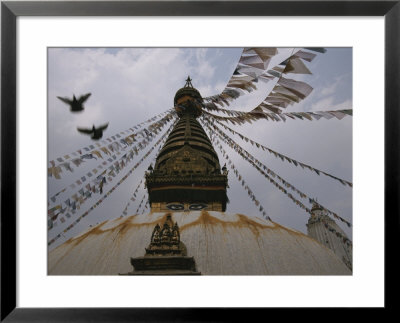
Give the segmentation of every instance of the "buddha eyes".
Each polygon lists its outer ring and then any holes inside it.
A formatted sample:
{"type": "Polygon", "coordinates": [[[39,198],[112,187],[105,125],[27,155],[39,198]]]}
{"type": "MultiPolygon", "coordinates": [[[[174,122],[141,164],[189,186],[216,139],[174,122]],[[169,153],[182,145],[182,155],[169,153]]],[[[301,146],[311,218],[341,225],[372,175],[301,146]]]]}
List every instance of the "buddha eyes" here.
{"type": "Polygon", "coordinates": [[[199,210],[203,209],[207,207],[207,205],[202,203],[197,203],[199,204],[191,204],[189,207],[190,210],[199,210]]]}
{"type": "MultiPolygon", "coordinates": [[[[189,206],[189,210],[191,210],[196,211],[201,210],[207,207],[207,204],[201,203],[195,203],[190,205],[189,206]]],[[[173,203],[172,204],[168,204],[166,207],[171,210],[176,211],[180,211],[184,210],[184,206],[183,204],[173,203]]]]}
{"type": "Polygon", "coordinates": [[[177,211],[180,210],[184,210],[184,205],[182,204],[170,204],[166,206],[168,207],[167,208],[171,210],[177,211]]]}

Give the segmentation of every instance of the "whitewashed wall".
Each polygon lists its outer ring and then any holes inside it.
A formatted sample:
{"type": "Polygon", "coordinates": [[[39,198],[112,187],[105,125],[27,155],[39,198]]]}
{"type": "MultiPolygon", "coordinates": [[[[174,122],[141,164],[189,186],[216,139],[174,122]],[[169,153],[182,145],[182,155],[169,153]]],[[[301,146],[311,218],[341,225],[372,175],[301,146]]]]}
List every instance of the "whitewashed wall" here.
{"type": "Polygon", "coordinates": [[[130,258],[143,256],[149,243],[154,226],[158,223],[162,225],[166,218],[167,214],[171,214],[173,221],[179,224],[181,235],[181,240],[185,243],[189,256],[194,256],[197,268],[203,275],[351,275],[350,271],[332,251],[300,232],[283,227],[276,223],[254,217],[237,214],[201,211],[184,213],[155,213],[120,218],[97,225],[73,239],[69,240],[49,253],[48,274],[53,275],[114,275],[131,272],[130,258]]]}

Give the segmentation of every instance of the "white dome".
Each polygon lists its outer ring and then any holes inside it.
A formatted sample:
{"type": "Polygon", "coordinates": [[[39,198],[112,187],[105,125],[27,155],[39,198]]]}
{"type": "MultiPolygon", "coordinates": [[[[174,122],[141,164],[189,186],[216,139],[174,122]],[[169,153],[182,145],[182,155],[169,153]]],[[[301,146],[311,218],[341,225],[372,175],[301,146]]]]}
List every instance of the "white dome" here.
{"type": "Polygon", "coordinates": [[[351,275],[351,272],[332,251],[311,238],[298,231],[286,228],[276,223],[256,217],[251,217],[239,214],[229,214],[222,212],[199,212],[153,213],[120,218],[104,222],[71,239],[49,252],[49,275],[116,275],[132,272],[133,268],[129,261],[131,257],[142,257],[145,253],[145,248],[149,245],[152,232],[156,224],[163,224],[168,214],[172,215],[172,220],[179,224],[181,241],[187,246],[187,256],[194,256],[197,271],[204,275],[351,275]]]}

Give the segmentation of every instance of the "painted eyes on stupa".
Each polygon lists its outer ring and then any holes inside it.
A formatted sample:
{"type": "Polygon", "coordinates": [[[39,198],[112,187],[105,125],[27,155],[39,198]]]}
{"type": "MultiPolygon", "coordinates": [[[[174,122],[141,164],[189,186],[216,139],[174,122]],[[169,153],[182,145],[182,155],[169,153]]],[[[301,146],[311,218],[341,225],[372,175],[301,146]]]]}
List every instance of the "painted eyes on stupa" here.
{"type": "MultiPolygon", "coordinates": [[[[207,204],[201,203],[193,203],[195,204],[190,204],[188,208],[190,209],[188,210],[196,211],[201,210],[207,207],[207,204]]],[[[166,207],[169,209],[173,211],[180,211],[184,210],[184,204],[174,203],[172,204],[168,204],[166,207]]]]}
{"type": "Polygon", "coordinates": [[[207,205],[202,203],[197,203],[199,204],[191,204],[189,207],[190,210],[201,210],[207,207],[207,205]]]}
{"type": "Polygon", "coordinates": [[[184,210],[184,205],[182,204],[171,204],[167,205],[167,208],[174,211],[179,211],[184,210]]]}

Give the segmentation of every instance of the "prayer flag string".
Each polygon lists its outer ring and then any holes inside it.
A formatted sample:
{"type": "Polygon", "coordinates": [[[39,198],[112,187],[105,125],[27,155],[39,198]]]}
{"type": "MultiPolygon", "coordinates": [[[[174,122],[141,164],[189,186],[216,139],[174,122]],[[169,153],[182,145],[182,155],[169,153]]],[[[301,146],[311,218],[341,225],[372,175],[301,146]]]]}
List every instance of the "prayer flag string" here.
{"type": "Polygon", "coordinates": [[[139,211],[142,206],[143,202],[145,204],[148,202],[145,202],[145,199],[147,194],[145,193],[142,198],[136,210],[135,214],[139,214],[139,211]]]}
{"type": "Polygon", "coordinates": [[[334,228],[325,220],[321,219],[321,220],[325,227],[326,228],[331,232],[335,234],[335,235],[341,239],[342,239],[343,243],[347,244],[347,246],[352,246],[352,242],[344,235],[340,232],[339,232],[334,228]]]}
{"type": "MultiPolygon", "coordinates": [[[[272,68],[267,70],[269,64],[272,57],[278,53],[278,48],[244,48],[236,68],[222,93],[204,98],[205,104],[208,108],[217,108],[217,105],[224,105],[229,106],[232,101],[244,94],[257,89],[255,84],[259,81],[268,82],[276,79],[276,84],[269,94],[265,98],[260,106],[273,112],[280,113],[282,108],[305,99],[312,92],[312,87],[306,83],[291,79],[287,79],[282,76],[285,74],[311,74],[310,70],[305,66],[304,61],[311,62],[317,55],[303,50],[293,48],[291,55],[280,63],[272,68]]],[[[308,50],[314,50],[309,47],[308,50]]]]}
{"type": "Polygon", "coordinates": [[[310,121],[315,120],[319,120],[322,118],[326,119],[330,119],[335,118],[339,120],[343,119],[346,116],[352,116],[353,110],[351,109],[332,110],[326,111],[300,112],[294,112],[272,113],[263,111],[260,107],[258,107],[249,112],[236,111],[232,110],[228,110],[230,115],[237,115],[233,117],[226,117],[213,114],[208,112],[203,109],[204,114],[213,118],[217,120],[225,122],[229,122],[235,125],[240,125],[246,123],[253,123],[251,122],[263,119],[280,122],[281,121],[286,121],[286,117],[295,120],[299,119],[302,120],[306,119],[310,121]]]}
{"type": "Polygon", "coordinates": [[[152,129],[159,127],[160,124],[167,122],[175,116],[175,110],[170,109],[158,115],[137,125],[101,141],[101,144],[97,142],[74,152],[55,159],[49,162],[48,173],[48,177],[53,177],[57,179],[61,179],[61,173],[65,170],[72,173],[74,167],[78,167],[86,161],[91,160],[103,159],[103,157],[110,156],[114,153],[132,144],[137,141],[136,137],[141,135],[144,139],[151,134],[152,129]],[[134,132],[145,124],[157,119],[164,115],[164,117],[159,120],[154,122],[147,127],[135,133],[134,132]]]}
{"type": "MultiPolygon", "coordinates": [[[[142,185],[143,184],[145,184],[144,178],[141,179],[141,180],[134,191],[133,192],[130,198],[125,206],[121,215],[122,216],[120,217],[125,216],[128,214],[128,207],[130,206],[131,202],[135,202],[137,198],[137,196],[139,189],[142,185]]],[[[164,144],[168,138],[168,136],[165,136],[159,146],[158,152],[162,149],[164,144]]],[[[156,155],[153,159],[152,163],[156,160],[157,154],[156,155]]],[[[146,207],[147,209],[147,205],[146,203],[146,207]]]]}
{"type": "Polygon", "coordinates": [[[210,136],[212,137],[211,141],[216,144],[216,145],[219,149],[224,159],[226,159],[236,178],[241,185],[246,191],[249,197],[254,203],[258,209],[261,214],[268,220],[272,221],[269,215],[268,216],[264,207],[259,200],[258,200],[253,192],[245,181],[243,177],[239,172],[237,168],[229,157],[229,156],[224,149],[218,140],[215,136],[210,136]]]}
{"type": "MultiPolygon", "coordinates": [[[[120,179],[111,189],[88,210],[84,213],[68,227],[63,231],[64,233],[68,231],[73,227],[84,217],[88,214],[95,208],[115,190],[121,183],[125,181],[128,176],[132,174],[135,169],[142,163],[165,138],[172,130],[176,124],[176,120],[170,127],[159,139],[153,147],[129,170],[127,174],[120,179]]],[[[65,202],[66,206],[64,210],[62,210],[61,205],[56,206],[56,207],[49,210],[48,214],[49,218],[48,222],[52,221],[53,223],[57,218],[57,217],[67,211],[67,205],[71,209],[72,207],[71,213],[75,214],[77,209],[79,210],[81,205],[89,198],[91,197],[91,193],[78,197],[75,193],[77,199],[72,202],[69,199],[65,202]],[[53,212],[57,210],[61,211],[55,214],[55,212],[53,212]]],[[[50,245],[59,238],[61,237],[61,233],[48,243],[50,245]]],[[[67,212],[65,217],[69,218],[72,216],[67,212]]],[[[66,222],[64,217],[64,221],[60,219],[61,223],[66,222]]],[[[53,228],[53,225],[49,225],[49,229],[53,228]]],[[[110,176],[107,181],[110,182],[110,176]]]]}
{"type": "Polygon", "coordinates": [[[126,216],[127,214],[127,210],[131,203],[136,201],[137,194],[139,189],[142,185],[144,181],[144,179],[143,177],[137,186],[135,190],[134,190],[132,195],[124,208],[121,216],[126,216]]]}
{"type": "MultiPolygon", "coordinates": [[[[65,192],[68,188],[73,189],[82,185],[88,180],[104,169],[111,163],[115,164],[118,162],[114,162],[120,155],[124,153],[124,154],[120,159],[124,159],[127,155],[131,155],[133,152],[136,156],[139,151],[146,147],[148,143],[152,141],[162,128],[176,116],[174,113],[171,117],[167,116],[149,126],[149,128],[143,129],[147,135],[143,135],[143,139],[134,146],[127,152],[124,150],[131,146],[132,146],[133,141],[124,146],[117,145],[110,151],[106,151],[107,155],[104,156],[105,160],[104,160],[102,155],[98,152],[98,157],[101,157],[103,159],[102,163],[88,172],[83,176],[79,178],[69,185],[50,197],[48,203],[49,207],[52,203],[55,203],[57,199],[60,194],[65,192]]],[[[121,165],[116,165],[116,167],[124,166],[123,162],[121,162],[121,165]]],[[[80,160],[81,158],[83,162],[83,157],[81,155],[80,160]]],[[[86,153],[85,157],[89,156],[86,153]]],[[[112,169],[112,166],[108,168],[112,169]]]]}
{"type": "Polygon", "coordinates": [[[273,155],[277,158],[279,158],[283,161],[287,161],[291,164],[302,167],[303,169],[306,168],[314,172],[318,175],[322,174],[327,176],[338,181],[343,185],[347,186],[352,187],[352,183],[348,181],[341,179],[326,172],[320,170],[298,161],[285,155],[279,153],[257,142],[256,142],[242,134],[234,130],[217,120],[214,121],[225,129],[235,135],[237,135],[243,140],[250,143],[251,145],[268,152],[273,155]]]}
{"type": "Polygon", "coordinates": [[[307,199],[310,203],[314,202],[327,212],[336,218],[345,223],[350,227],[350,223],[336,214],[307,196],[307,195],[299,190],[291,184],[285,180],[259,161],[253,156],[241,147],[228,136],[217,127],[215,125],[211,124],[209,120],[203,117],[203,121],[205,121],[207,128],[214,132],[222,140],[229,146],[233,149],[245,160],[257,170],[274,185],[282,192],[286,195],[297,205],[303,209],[311,215],[311,210],[299,201],[292,196],[292,194],[288,193],[286,189],[277,183],[272,177],[280,181],[285,187],[289,188],[295,192],[300,195],[301,198],[307,199]]]}

